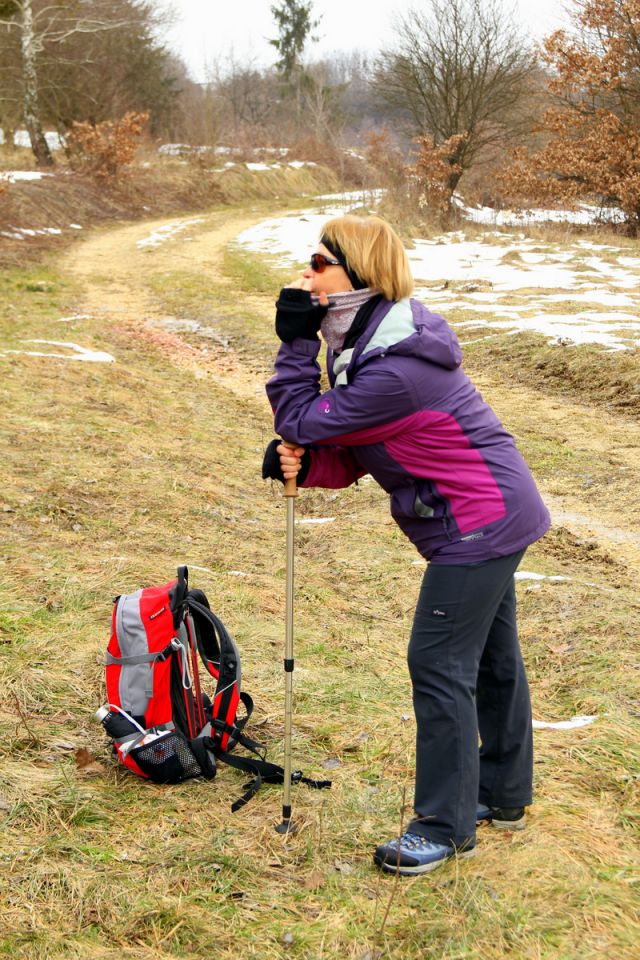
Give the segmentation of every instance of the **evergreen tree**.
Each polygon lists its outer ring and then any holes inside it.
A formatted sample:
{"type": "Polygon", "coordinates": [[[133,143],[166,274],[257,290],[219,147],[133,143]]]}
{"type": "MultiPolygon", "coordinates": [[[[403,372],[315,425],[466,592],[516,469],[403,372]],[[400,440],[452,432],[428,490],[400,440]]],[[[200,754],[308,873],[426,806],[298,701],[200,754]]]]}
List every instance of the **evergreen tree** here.
{"type": "Polygon", "coordinates": [[[279,36],[268,41],[277,50],[279,58],[276,64],[277,70],[288,83],[294,80],[302,73],[302,58],[306,44],[310,40],[314,41],[318,39],[311,34],[318,26],[321,20],[312,18],[312,0],[280,0],[280,3],[271,6],[271,11],[277,25],[279,36]]]}

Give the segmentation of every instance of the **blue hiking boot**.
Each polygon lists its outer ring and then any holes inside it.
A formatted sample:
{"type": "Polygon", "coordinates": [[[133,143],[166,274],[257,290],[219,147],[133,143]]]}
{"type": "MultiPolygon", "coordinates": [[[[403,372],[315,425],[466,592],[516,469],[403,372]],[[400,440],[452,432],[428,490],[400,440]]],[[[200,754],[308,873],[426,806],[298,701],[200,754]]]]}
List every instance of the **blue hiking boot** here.
{"type": "Polygon", "coordinates": [[[431,841],[419,835],[410,832],[406,832],[401,836],[377,847],[374,854],[374,862],[382,869],[388,872],[404,875],[415,875],[427,872],[437,868],[453,857],[467,858],[475,855],[475,850],[468,847],[462,850],[457,850],[452,846],[431,841]]]}
{"type": "Polygon", "coordinates": [[[476,817],[477,825],[487,822],[498,829],[509,830],[523,830],[526,824],[525,807],[508,808],[490,807],[482,804],[478,804],[476,817]]]}

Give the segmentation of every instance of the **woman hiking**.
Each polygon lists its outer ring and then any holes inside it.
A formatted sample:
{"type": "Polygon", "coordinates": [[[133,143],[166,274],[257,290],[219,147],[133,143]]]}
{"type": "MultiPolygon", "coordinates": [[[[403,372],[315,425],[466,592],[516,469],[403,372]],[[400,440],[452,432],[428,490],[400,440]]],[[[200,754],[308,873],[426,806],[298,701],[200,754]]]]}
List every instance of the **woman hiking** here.
{"type": "Polygon", "coordinates": [[[524,825],[525,807],[532,802],[532,732],[529,690],[517,635],[514,575],[526,548],[549,529],[549,515],[513,439],[464,374],[457,337],[442,318],[411,297],[413,282],[407,257],[397,233],[381,218],[346,216],[328,221],[301,279],[280,292],[274,326],[281,343],[267,392],[275,413],[275,430],[293,449],[274,439],[265,453],[263,476],[283,480],[294,476],[301,487],[342,488],[368,473],[390,494],[392,516],[428,563],[419,595],[407,654],[417,726],[414,816],[403,836],[378,845],[373,861],[384,870],[409,875],[430,871],[454,856],[472,856],[478,820],[517,829],[524,825]],[[319,332],[326,342],[330,390],[320,391],[319,332]]]}

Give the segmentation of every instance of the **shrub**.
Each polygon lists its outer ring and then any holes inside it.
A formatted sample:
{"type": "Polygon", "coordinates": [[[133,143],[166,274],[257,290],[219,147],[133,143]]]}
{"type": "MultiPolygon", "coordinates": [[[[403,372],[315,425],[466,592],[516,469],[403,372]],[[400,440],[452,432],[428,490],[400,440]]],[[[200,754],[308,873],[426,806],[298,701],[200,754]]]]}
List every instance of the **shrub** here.
{"type": "Polygon", "coordinates": [[[75,121],[67,138],[67,152],[72,168],[92,176],[101,181],[115,180],[123,176],[125,167],[133,161],[145,123],[150,118],[148,113],[127,112],[119,121],[107,121],[97,124],[75,121]]]}

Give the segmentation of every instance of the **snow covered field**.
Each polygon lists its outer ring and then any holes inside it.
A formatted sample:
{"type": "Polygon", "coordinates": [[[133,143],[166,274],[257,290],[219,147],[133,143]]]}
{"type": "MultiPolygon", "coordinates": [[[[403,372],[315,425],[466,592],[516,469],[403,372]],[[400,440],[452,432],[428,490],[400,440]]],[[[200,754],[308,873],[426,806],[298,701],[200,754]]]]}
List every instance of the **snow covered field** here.
{"type": "MultiPolygon", "coordinates": [[[[417,239],[408,254],[416,282],[416,295],[435,311],[444,313],[459,333],[463,343],[484,336],[496,336],[524,331],[538,332],[558,343],[596,343],[609,350],[626,350],[640,345],[640,256],[629,256],[628,248],[579,240],[569,244],[543,243],[524,236],[489,231],[479,240],[467,240],[462,232],[449,233],[432,240],[417,239]]],[[[238,244],[270,256],[276,265],[299,270],[317,242],[323,222],[373,199],[359,193],[323,197],[326,206],[266,220],[238,235],[238,244]]]]}

